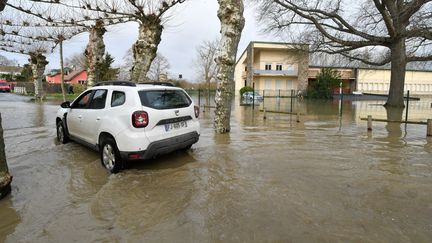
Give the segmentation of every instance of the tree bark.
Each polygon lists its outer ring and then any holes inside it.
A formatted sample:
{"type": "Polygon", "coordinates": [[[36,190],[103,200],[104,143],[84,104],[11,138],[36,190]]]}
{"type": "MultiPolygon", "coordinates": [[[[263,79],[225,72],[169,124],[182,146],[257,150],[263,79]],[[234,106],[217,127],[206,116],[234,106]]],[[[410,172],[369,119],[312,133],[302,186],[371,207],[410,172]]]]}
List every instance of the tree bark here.
{"type": "Polygon", "coordinates": [[[33,73],[33,77],[35,89],[35,96],[36,100],[42,100],[44,95],[43,94],[43,85],[42,81],[43,79],[43,75],[45,71],[45,68],[48,63],[45,56],[41,53],[35,52],[37,53],[29,53],[30,57],[29,61],[31,64],[32,71],[33,73]]]}
{"type": "Polygon", "coordinates": [[[245,20],[243,15],[244,9],[243,0],[218,0],[219,4],[218,16],[221,23],[221,34],[222,36],[219,48],[219,53],[216,58],[216,62],[218,66],[217,79],[217,87],[215,101],[216,106],[214,123],[216,132],[219,133],[226,133],[230,131],[230,121],[232,100],[234,93],[234,76],[236,57],[238,46],[243,28],[245,24],[245,20]]]}
{"type": "Polygon", "coordinates": [[[393,43],[390,48],[391,50],[391,74],[389,94],[388,99],[385,105],[387,107],[404,107],[404,89],[406,66],[407,62],[406,61],[406,51],[405,38],[401,38],[393,43]]]}
{"type": "Polygon", "coordinates": [[[87,62],[88,66],[87,71],[88,76],[87,81],[87,86],[90,87],[94,86],[97,81],[101,81],[100,78],[100,74],[99,67],[103,60],[105,52],[105,46],[104,42],[103,37],[107,30],[104,28],[103,21],[96,21],[96,24],[90,29],[89,36],[89,42],[85,50],[85,54],[87,58],[87,62]]]}
{"type": "Polygon", "coordinates": [[[60,41],[59,45],[60,53],[60,60],[61,78],[61,91],[62,89],[63,102],[67,101],[66,100],[66,92],[64,82],[64,68],[63,51],[63,41],[60,41]]]}
{"type": "Polygon", "coordinates": [[[143,82],[148,81],[147,74],[153,61],[157,54],[158,45],[159,45],[161,41],[161,37],[163,29],[160,18],[155,15],[149,15],[145,22],[141,23],[139,27],[139,37],[137,41],[133,46],[133,50],[134,62],[133,66],[131,70],[131,75],[132,81],[137,82],[143,82]]]}
{"type": "Polygon", "coordinates": [[[0,114],[0,200],[4,197],[8,194],[9,194],[11,188],[10,185],[12,180],[12,176],[10,176],[7,164],[5,151],[5,147],[3,133],[2,123],[1,112],[0,114]]]}

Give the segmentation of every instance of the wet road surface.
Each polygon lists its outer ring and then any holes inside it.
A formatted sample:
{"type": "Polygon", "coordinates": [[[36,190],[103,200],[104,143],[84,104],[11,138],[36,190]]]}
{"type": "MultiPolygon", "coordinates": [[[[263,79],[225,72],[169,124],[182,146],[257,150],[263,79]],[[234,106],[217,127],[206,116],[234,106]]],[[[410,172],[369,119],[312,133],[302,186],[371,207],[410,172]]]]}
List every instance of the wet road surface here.
{"type": "MultiPolygon", "coordinates": [[[[339,118],[338,103],[297,102],[294,108],[305,114],[297,124],[295,116],[267,113],[267,119],[256,109],[235,105],[232,120],[232,133],[223,135],[214,134],[212,124],[212,112],[201,113],[202,132],[199,142],[186,152],[178,152],[152,160],[129,164],[127,169],[116,175],[110,175],[102,167],[96,152],[74,143],[59,145],[55,139],[55,115],[58,105],[32,103],[25,98],[11,94],[0,94],[0,110],[2,114],[8,164],[14,177],[12,195],[0,202],[0,242],[249,242],[430,242],[432,235],[432,139],[426,139],[426,126],[374,123],[373,133],[366,132],[366,123],[358,119],[372,112],[376,116],[385,116],[385,110],[371,101],[345,103],[343,117],[339,118]]],[[[432,118],[432,110],[423,104],[412,102],[414,119],[432,118]]],[[[267,99],[268,110],[288,109],[289,105],[276,99],[267,99]]]]}

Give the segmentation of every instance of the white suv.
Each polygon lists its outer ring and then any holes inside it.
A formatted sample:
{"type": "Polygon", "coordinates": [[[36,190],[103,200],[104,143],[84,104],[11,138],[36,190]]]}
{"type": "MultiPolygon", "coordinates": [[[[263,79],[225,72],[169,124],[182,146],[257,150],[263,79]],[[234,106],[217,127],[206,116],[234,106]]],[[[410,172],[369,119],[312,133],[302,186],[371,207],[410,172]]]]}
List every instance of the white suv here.
{"type": "Polygon", "coordinates": [[[125,160],[140,160],[147,159],[182,149],[188,149],[198,141],[200,134],[199,109],[184,90],[165,83],[137,84],[130,82],[117,81],[100,83],[85,91],[72,102],[64,102],[56,115],[57,138],[59,142],[66,143],[71,139],[99,151],[102,164],[112,173],[117,173],[122,167],[125,160]]]}

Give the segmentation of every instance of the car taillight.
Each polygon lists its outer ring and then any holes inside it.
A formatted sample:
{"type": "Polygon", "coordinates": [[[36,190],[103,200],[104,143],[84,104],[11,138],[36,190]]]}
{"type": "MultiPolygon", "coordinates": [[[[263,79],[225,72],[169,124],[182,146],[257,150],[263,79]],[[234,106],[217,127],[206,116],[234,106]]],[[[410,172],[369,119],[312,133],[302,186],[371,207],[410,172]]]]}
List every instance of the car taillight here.
{"type": "Polygon", "coordinates": [[[195,116],[197,119],[199,116],[200,110],[198,106],[194,106],[195,116]]]}
{"type": "Polygon", "coordinates": [[[148,114],[147,112],[143,111],[137,111],[133,113],[132,118],[132,123],[135,128],[143,128],[147,126],[149,121],[148,114]]]}

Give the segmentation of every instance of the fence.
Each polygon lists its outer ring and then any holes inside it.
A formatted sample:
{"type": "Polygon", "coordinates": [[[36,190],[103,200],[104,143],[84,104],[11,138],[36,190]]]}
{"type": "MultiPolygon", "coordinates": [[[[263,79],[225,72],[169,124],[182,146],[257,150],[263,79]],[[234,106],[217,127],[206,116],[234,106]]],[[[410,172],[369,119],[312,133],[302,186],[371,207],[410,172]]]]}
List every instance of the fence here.
{"type": "MultiPolygon", "coordinates": [[[[16,93],[28,95],[26,94],[34,94],[35,89],[34,84],[35,83],[25,82],[18,82],[14,88],[14,92],[16,93]]],[[[61,84],[52,84],[44,82],[43,85],[43,89],[45,93],[49,94],[56,93],[60,93],[62,92],[61,88],[61,84]]],[[[69,90],[69,87],[72,86],[74,87],[74,92],[80,92],[84,90],[85,88],[83,85],[79,84],[65,84],[65,87],[66,91],[69,90]]]]}
{"type": "Polygon", "coordinates": [[[284,90],[280,89],[278,90],[255,90],[256,92],[264,97],[273,97],[288,98],[293,96],[297,96],[298,92],[298,90],[284,90]]]}

